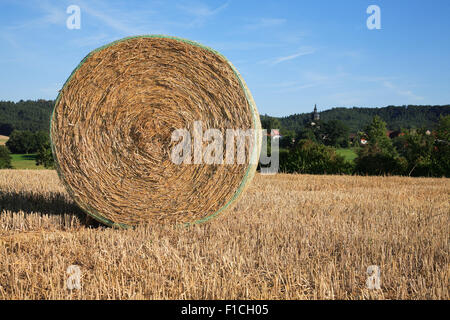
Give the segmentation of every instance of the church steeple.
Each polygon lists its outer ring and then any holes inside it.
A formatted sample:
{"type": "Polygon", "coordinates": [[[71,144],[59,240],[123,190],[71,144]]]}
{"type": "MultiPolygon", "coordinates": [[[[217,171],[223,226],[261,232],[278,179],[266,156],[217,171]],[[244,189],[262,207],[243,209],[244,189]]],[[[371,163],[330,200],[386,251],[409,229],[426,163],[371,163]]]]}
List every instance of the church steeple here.
{"type": "Polygon", "coordinates": [[[314,109],[313,118],[314,121],[318,121],[320,120],[320,116],[318,112],[317,113],[317,108],[315,103],[314,109]]]}

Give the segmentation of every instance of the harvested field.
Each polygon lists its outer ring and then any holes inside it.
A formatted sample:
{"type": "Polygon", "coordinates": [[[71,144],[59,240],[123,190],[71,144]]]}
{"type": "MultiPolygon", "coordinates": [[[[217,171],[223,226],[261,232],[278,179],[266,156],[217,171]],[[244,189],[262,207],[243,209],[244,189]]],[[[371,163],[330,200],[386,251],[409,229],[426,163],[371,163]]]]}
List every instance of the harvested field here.
{"type": "Polygon", "coordinates": [[[83,213],[74,204],[60,183],[55,171],[0,170],[0,299],[370,299],[449,299],[449,249],[450,179],[294,175],[256,176],[248,190],[232,210],[207,223],[188,227],[154,226],[140,226],[133,230],[117,230],[86,222],[83,213]],[[377,291],[366,288],[367,268],[371,265],[380,266],[382,287],[377,291]],[[68,265],[78,265],[81,271],[81,289],[69,291],[66,287],[68,265]]]}
{"type": "Polygon", "coordinates": [[[0,135],[0,145],[5,145],[9,138],[8,136],[0,135]]]}

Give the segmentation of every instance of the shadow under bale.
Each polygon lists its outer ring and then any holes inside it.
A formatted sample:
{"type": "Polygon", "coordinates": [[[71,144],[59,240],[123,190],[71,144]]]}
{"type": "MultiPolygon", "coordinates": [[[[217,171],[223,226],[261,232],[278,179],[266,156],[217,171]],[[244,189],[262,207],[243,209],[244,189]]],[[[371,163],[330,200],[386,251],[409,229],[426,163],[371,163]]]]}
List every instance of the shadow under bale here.
{"type": "Polygon", "coordinates": [[[5,211],[18,212],[23,212],[27,214],[56,215],[68,215],[77,217],[83,226],[96,228],[102,225],[87,215],[70,199],[62,193],[54,192],[43,195],[30,192],[8,192],[0,191],[0,214],[5,211]]]}

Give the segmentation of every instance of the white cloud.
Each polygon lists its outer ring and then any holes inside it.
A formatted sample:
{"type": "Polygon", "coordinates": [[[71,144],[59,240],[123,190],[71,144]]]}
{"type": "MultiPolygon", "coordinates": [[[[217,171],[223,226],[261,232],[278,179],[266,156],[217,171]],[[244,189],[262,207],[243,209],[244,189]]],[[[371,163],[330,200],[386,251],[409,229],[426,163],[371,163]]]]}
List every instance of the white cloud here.
{"type": "Polygon", "coordinates": [[[384,81],[383,84],[383,86],[393,91],[397,94],[408,98],[415,101],[421,100],[425,99],[424,98],[415,94],[410,90],[403,90],[399,88],[390,81],[384,81]]]}
{"type": "Polygon", "coordinates": [[[241,41],[230,41],[214,42],[210,42],[206,40],[198,42],[203,43],[215,49],[222,51],[228,51],[236,50],[241,52],[251,50],[259,50],[278,47],[282,45],[277,43],[269,42],[263,42],[241,41]]]}
{"type": "MultiPolygon", "coordinates": [[[[141,29],[134,26],[124,22],[118,17],[114,15],[110,12],[99,10],[90,6],[83,2],[81,6],[81,14],[86,13],[102,22],[102,23],[118,32],[129,35],[137,35],[142,33],[141,29]]],[[[126,19],[129,21],[136,21],[134,20],[126,19]]]]}
{"type": "Polygon", "coordinates": [[[301,56],[307,55],[311,54],[315,52],[312,48],[311,50],[303,51],[297,53],[292,55],[281,57],[277,58],[273,63],[273,64],[277,64],[282,62],[292,60],[301,56]]]}
{"type": "Polygon", "coordinates": [[[194,19],[187,23],[179,23],[180,26],[187,27],[198,27],[204,25],[205,21],[215,16],[229,6],[229,2],[227,2],[215,8],[212,8],[204,4],[200,3],[180,5],[177,6],[177,9],[181,11],[184,15],[188,15],[194,19]]]}
{"type": "Polygon", "coordinates": [[[37,4],[37,9],[43,13],[39,18],[27,20],[27,21],[8,27],[9,30],[32,29],[46,27],[57,24],[64,25],[67,17],[64,6],[55,6],[51,4],[47,1],[39,1],[37,2],[32,2],[37,4]]]}
{"type": "Polygon", "coordinates": [[[283,85],[283,84],[276,85],[272,86],[281,88],[274,91],[272,92],[276,93],[288,93],[295,92],[306,89],[318,86],[320,84],[316,83],[305,83],[295,82],[295,83],[283,85]]]}
{"type": "Polygon", "coordinates": [[[284,62],[295,59],[302,56],[309,55],[315,53],[315,48],[309,47],[302,47],[299,52],[296,53],[288,56],[284,56],[267,60],[262,61],[262,63],[275,65],[284,62]]]}
{"type": "Polygon", "coordinates": [[[386,88],[393,89],[395,89],[395,86],[389,81],[384,81],[383,84],[386,88]]]}
{"type": "Polygon", "coordinates": [[[250,30],[258,29],[274,27],[282,25],[286,23],[286,19],[270,18],[261,18],[259,19],[253,23],[248,24],[244,26],[247,29],[252,29],[250,30]]]}
{"type": "Polygon", "coordinates": [[[214,9],[213,9],[209,7],[204,4],[188,5],[181,5],[177,6],[180,10],[186,13],[194,16],[198,18],[202,18],[214,16],[224,9],[229,5],[229,2],[227,2],[222,5],[214,9]]]}

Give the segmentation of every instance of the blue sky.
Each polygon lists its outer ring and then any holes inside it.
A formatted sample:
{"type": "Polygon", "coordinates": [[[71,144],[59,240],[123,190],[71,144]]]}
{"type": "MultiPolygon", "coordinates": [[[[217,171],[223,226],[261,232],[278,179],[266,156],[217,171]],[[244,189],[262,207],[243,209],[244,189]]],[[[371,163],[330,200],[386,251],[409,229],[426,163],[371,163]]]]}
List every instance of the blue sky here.
{"type": "Polygon", "coordinates": [[[450,0],[417,1],[413,0],[363,0],[247,1],[243,0],[201,1],[63,1],[20,1],[0,0],[0,100],[55,99],[64,82],[83,57],[95,48],[126,36],[142,34],[167,34],[194,40],[218,50],[228,58],[242,74],[254,97],[261,114],[280,116],[311,111],[316,102],[319,111],[335,107],[382,107],[387,105],[424,104],[450,104],[450,0]],[[366,25],[368,5],[379,5],[381,12],[381,30],[369,30],[366,25]],[[66,20],[71,15],[65,12],[69,5],[79,5],[81,12],[81,28],[71,30],[66,27],[66,20]]]}

